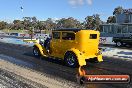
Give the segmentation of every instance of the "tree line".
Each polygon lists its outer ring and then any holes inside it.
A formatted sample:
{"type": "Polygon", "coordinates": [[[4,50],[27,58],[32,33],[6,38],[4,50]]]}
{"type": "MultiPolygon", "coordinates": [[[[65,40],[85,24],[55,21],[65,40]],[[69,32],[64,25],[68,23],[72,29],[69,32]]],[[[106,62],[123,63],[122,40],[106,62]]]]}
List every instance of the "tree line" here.
{"type": "Polygon", "coordinates": [[[43,21],[39,20],[35,17],[23,17],[23,21],[19,20],[15,20],[11,23],[3,22],[5,21],[0,22],[0,29],[7,29],[20,30],[22,29],[29,30],[31,27],[35,29],[33,30],[45,30],[43,29],[51,30],[59,28],[81,28],[94,29],[98,28],[99,24],[101,24],[102,20],[101,22],[100,18],[98,14],[96,14],[92,16],[88,16],[86,17],[84,22],[80,22],[80,21],[72,17],[64,18],[58,19],[60,20],[55,20],[51,18],[46,19],[48,20],[43,21]]]}
{"type": "MultiPolygon", "coordinates": [[[[35,17],[23,17],[23,20],[15,20],[11,23],[9,23],[2,21],[0,23],[0,30],[6,29],[15,30],[30,30],[32,28],[35,30],[51,30],[59,28],[78,28],[93,29],[99,30],[99,25],[104,23],[106,22],[104,22],[100,19],[100,15],[99,14],[95,14],[91,16],[87,16],[82,23],[81,21],[80,21],[72,17],[57,19],[59,20],[55,20],[51,18],[47,18],[49,19],[42,21],[43,20],[39,20],[35,17]]],[[[115,23],[116,21],[114,14],[115,15],[121,13],[121,12],[123,9],[123,8],[119,6],[120,7],[115,8],[113,12],[113,16],[108,17],[107,22],[108,23],[115,23]]]]}

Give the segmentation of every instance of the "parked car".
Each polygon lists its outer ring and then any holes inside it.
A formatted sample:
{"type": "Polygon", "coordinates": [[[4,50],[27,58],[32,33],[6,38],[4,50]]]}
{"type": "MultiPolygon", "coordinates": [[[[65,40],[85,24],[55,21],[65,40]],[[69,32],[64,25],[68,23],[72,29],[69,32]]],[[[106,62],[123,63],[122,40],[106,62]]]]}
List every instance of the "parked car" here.
{"type": "Polygon", "coordinates": [[[116,44],[116,46],[119,46],[117,47],[128,45],[132,45],[132,36],[128,37],[113,37],[113,42],[117,43],[116,44]]]}
{"type": "Polygon", "coordinates": [[[49,57],[62,58],[60,59],[64,60],[65,64],[71,67],[74,67],[86,65],[86,61],[89,59],[92,59],[99,62],[103,61],[102,56],[101,49],[100,51],[98,47],[99,43],[99,39],[100,35],[99,31],[92,30],[74,29],[60,29],[56,30],[53,30],[52,33],[52,38],[47,40],[43,45],[36,43],[33,47],[33,54],[36,56],[44,56],[49,57]]]}

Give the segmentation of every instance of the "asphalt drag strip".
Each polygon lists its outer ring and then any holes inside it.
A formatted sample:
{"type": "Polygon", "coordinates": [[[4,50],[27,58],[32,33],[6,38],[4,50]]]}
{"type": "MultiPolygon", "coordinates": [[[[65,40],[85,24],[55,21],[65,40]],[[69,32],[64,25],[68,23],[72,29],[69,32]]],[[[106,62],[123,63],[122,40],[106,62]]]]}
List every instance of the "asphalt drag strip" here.
{"type": "Polygon", "coordinates": [[[55,79],[49,77],[41,73],[37,72],[34,70],[30,69],[26,69],[24,68],[11,63],[3,60],[0,60],[0,84],[7,87],[12,88],[20,88],[18,87],[27,88],[79,88],[79,85],[76,84],[72,82],[65,82],[62,80],[63,81],[59,81],[55,79]]]}
{"type": "MultiPolygon", "coordinates": [[[[23,78],[34,82],[38,84],[39,85],[43,85],[44,87],[55,88],[78,88],[119,88],[132,88],[132,82],[131,82],[128,84],[92,84],[78,85],[76,82],[76,77],[77,69],[68,67],[60,63],[60,61],[48,58],[42,57],[44,58],[37,58],[33,56],[32,51],[32,47],[30,47],[18,45],[4,43],[0,43],[0,58],[1,58],[0,62],[2,61],[4,64],[0,68],[6,72],[6,73],[10,72],[23,78]],[[12,65],[16,67],[10,68],[12,65]],[[10,67],[5,67],[8,66],[10,67]],[[31,73],[30,75],[28,74],[31,73]],[[38,77],[35,76],[37,75],[38,77]],[[43,82],[41,81],[44,80],[43,82]],[[22,72],[19,72],[20,71],[22,72]],[[51,85],[53,86],[50,86],[51,85]]],[[[101,63],[87,63],[86,69],[89,75],[90,74],[94,74],[98,75],[109,74],[111,75],[116,74],[127,74],[131,76],[131,80],[132,78],[132,62],[130,61],[117,58],[112,58],[104,57],[104,61],[101,63]]],[[[1,86],[4,86],[4,83],[0,83],[1,86]]],[[[28,86],[30,87],[30,82],[25,84],[29,84],[28,86]]],[[[31,86],[36,87],[32,85],[31,83],[31,85],[31,86]]],[[[6,77],[7,76],[3,77],[6,78],[6,77]]],[[[0,65],[2,64],[1,62],[0,65]]],[[[38,88],[37,86],[36,88],[38,88]]]]}

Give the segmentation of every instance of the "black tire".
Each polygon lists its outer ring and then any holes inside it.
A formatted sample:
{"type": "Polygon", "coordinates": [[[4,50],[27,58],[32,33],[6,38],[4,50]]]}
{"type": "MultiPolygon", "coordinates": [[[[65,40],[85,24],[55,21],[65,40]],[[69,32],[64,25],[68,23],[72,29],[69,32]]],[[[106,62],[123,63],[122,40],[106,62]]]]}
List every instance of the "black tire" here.
{"type": "Polygon", "coordinates": [[[120,42],[116,42],[116,46],[118,47],[122,46],[122,43],[120,42]]]}
{"type": "Polygon", "coordinates": [[[40,57],[41,54],[40,53],[39,49],[36,47],[34,47],[33,50],[33,55],[36,57],[40,57]]]}
{"type": "Polygon", "coordinates": [[[72,52],[67,52],[65,55],[64,59],[65,63],[67,66],[75,68],[75,67],[79,67],[79,62],[78,64],[77,56],[72,52]]]}

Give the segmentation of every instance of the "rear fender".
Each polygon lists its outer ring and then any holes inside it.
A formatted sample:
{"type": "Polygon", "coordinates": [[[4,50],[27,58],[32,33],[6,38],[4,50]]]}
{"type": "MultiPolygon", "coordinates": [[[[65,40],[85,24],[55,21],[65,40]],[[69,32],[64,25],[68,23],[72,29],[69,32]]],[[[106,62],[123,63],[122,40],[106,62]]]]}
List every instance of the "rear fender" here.
{"type": "Polygon", "coordinates": [[[48,55],[47,54],[45,47],[37,43],[32,47],[34,47],[38,48],[42,56],[43,55],[44,57],[44,55],[48,55]]]}
{"type": "MultiPolygon", "coordinates": [[[[86,65],[85,57],[83,55],[80,51],[74,48],[71,49],[67,51],[66,52],[70,51],[74,53],[77,57],[78,62],[80,66],[86,65]]],[[[66,54],[66,53],[65,52],[65,54],[66,54]]]]}
{"type": "Polygon", "coordinates": [[[98,57],[97,55],[98,62],[102,62],[103,60],[101,50],[97,51],[99,52],[98,57]]]}

